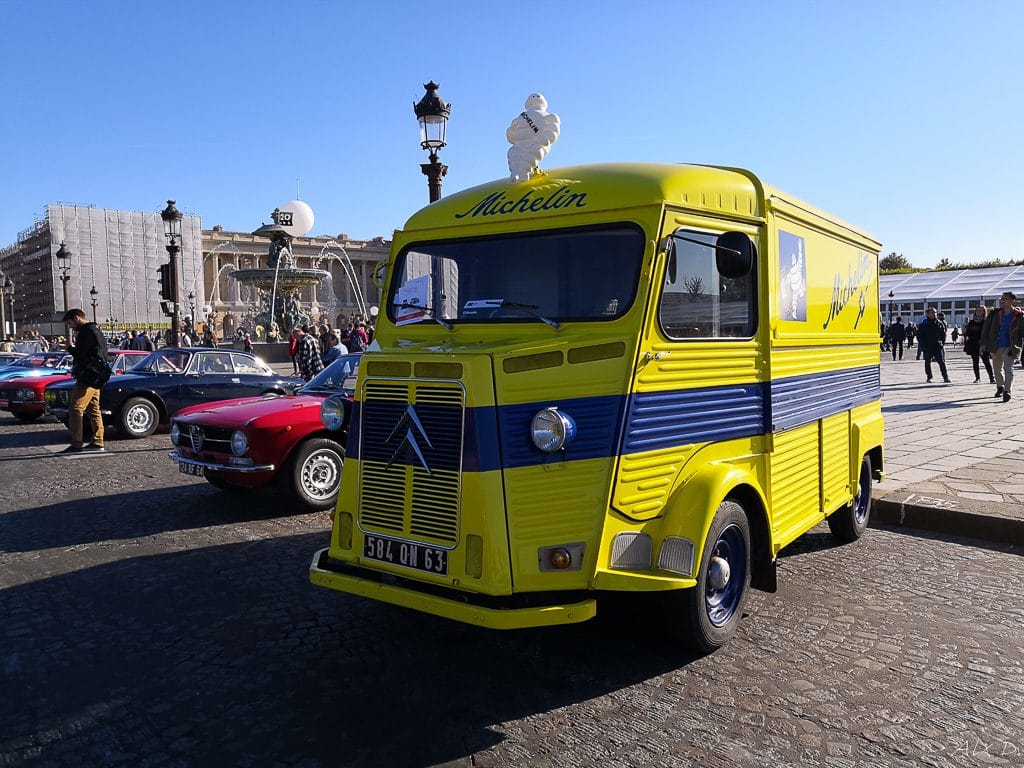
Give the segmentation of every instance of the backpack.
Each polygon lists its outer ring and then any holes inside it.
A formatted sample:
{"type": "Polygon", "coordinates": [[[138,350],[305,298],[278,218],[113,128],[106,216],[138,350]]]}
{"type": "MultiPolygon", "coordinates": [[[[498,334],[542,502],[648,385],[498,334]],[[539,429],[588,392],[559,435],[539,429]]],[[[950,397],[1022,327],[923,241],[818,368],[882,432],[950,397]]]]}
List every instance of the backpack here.
{"type": "Polygon", "coordinates": [[[365,349],[365,343],[363,334],[356,330],[351,333],[349,340],[348,346],[349,352],[363,352],[365,349]]]}

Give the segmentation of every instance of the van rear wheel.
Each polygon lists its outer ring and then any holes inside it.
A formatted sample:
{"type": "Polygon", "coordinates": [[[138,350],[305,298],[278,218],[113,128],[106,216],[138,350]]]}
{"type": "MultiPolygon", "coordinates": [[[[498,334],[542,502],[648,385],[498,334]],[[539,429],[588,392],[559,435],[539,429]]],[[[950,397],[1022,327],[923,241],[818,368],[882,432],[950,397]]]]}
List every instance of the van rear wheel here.
{"type": "Polygon", "coordinates": [[[826,519],[833,537],[842,542],[852,542],[860,538],[867,529],[870,516],[872,485],[872,467],[870,457],[866,455],[862,459],[856,494],[850,504],[837,510],[826,519]]]}
{"type": "Polygon", "coordinates": [[[751,555],[749,522],[741,505],[733,501],[724,501],[717,510],[705,541],[695,587],[668,594],[672,609],[669,614],[669,629],[682,644],[694,651],[705,654],[715,651],[731,638],[737,629],[749,588],[751,576],[751,555]]]}

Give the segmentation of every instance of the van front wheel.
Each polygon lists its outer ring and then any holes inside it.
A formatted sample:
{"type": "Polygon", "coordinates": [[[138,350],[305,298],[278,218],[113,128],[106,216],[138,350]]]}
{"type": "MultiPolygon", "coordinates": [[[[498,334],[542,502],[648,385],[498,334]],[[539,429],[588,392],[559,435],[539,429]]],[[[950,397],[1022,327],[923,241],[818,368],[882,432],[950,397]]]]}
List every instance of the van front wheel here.
{"type": "Polygon", "coordinates": [[[696,587],[675,592],[669,596],[674,603],[670,621],[670,628],[682,644],[699,653],[706,654],[715,651],[732,637],[738,625],[749,588],[751,575],[750,534],[749,523],[742,507],[734,501],[725,501],[720,505],[707,535],[698,574],[696,587]]]}
{"type": "Polygon", "coordinates": [[[826,519],[833,537],[842,542],[852,542],[860,538],[867,529],[870,515],[872,486],[872,467],[870,458],[866,454],[862,459],[856,494],[854,498],[850,504],[837,510],[826,519]]]}

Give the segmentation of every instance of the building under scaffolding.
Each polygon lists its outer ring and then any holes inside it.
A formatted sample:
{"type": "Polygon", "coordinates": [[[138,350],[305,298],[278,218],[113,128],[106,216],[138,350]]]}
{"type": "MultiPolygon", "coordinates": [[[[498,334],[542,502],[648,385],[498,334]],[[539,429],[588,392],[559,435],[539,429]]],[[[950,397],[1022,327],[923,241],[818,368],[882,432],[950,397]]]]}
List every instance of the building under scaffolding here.
{"type": "MultiPolygon", "coordinates": [[[[16,243],[0,251],[0,268],[15,284],[14,318],[18,335],[38,332],[48,336],[63,334],[64,291],[55,257],[61,241],[71,253],[68,288],[68,308],[81,308],[87,316],[107,326],[165,328],[169,324],[160,307],[159,265],[168,261],[162,221],[158,212],[149,213],[111,210],[79,205],[53,204],[46,207],[46,216],[20,234],[16,243]]],[[[182,221],[180,262],[183,275],[196,273],[202,261],[202,231],[199,217],[185,215],[182,221]]]]}

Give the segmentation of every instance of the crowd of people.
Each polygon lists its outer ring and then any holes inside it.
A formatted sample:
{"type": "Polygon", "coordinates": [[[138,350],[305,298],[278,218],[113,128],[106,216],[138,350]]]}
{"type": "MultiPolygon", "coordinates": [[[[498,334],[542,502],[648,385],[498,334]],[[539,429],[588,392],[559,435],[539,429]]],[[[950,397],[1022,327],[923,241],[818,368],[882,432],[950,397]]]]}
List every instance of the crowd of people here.
{"type": "Polygon", "coordinates": [[[1024,323],[1021,319],[1024,313],[1014,292],[1004,292],[997,307],[989,308],[982,304],[975,307],[970,318],[961,329],[955,326],[950,330],[944,314],[931,307],[926,308],[925,318],[918,324],[910,323],[904,325],[900,316],[882,331],[882,350],[891,351],[893,361],[903,359],[904,343],[910,348],[917,342],[917,360],[924,356],[926,381],[933,382],[933,363],[937,364],[944,383],[950,383],[945,360],[945,349],[948,338],[955,348],[961,343],[964,353],[971,357],[975,383],[981,382],[981,368],[983,364],[990,383],[996,385],[994,396],[1007,403],[1010,399],[1015,365],[1019,362],[1024,368],[1024,323]]]}
{"type": "Polygon", "coordinates": [[[314,327],[307,325],[297,326],[291,330],[288,353],[293,365],[293,373],[309,380],[337,358],[345,354],[365,351],[373,339],[373,326],[361,320],[350,322],[345,329],[334,329],[325,324],[314,327]]]}

